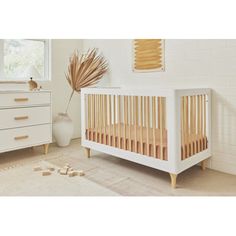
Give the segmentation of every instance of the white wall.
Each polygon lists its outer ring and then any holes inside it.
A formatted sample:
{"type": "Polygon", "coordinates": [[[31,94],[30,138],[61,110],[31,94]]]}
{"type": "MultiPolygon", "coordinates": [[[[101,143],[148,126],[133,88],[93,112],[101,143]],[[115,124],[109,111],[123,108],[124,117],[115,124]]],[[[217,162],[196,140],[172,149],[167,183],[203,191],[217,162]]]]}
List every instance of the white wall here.
{"type": "Polygon", "coordinates": [[[92,47],[98,47],[109,62],[110,66],[109,80],[104,83],[112,86],[141,87],[209,87],[213,89],[213,104],[212,108],[213,116],[212,122],[213,130],[213,157],[209,163],[209,167],[218,170],[230,173],[236,174],[236,40],[165,40],[165,61],[166,67],[165,72],[145,73],[132,73],[132,40],[84,40],[83,45],[85,49],[92,47]]]}

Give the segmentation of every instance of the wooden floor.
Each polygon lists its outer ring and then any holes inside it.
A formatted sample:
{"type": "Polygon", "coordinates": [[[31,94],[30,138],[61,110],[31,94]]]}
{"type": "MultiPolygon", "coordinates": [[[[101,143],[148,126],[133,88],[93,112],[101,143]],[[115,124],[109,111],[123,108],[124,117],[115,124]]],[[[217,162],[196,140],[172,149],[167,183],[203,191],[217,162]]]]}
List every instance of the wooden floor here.
{"type": "Polygon", "coordinates": [[[11,168],[24,165],[30,163],[37,162],[42,159],[47,161],[56,166],[61,167],[68,163],[75,168],[84,169],[86,174],[84,178],[88,179],[90,181],[100,185],[120,195],[127,196],[225,196],[236,196],[236,176],[223,173],[211,170],[202,171],[198,165],[184,172],[178,176],[177,183],[177,189],[172,189],[170,186],[169,174],[114,157],[105,154],[92,151],[92,155],[89,159],[85,157],[84,151],[80,144],[80,140],[74,140],[68,148],[59,148],[54,145],[50,146],[48,155],[44,156],[41,146],[33,149],[27,149],[6,153],[0,154],[0,171],[11,168]]]}

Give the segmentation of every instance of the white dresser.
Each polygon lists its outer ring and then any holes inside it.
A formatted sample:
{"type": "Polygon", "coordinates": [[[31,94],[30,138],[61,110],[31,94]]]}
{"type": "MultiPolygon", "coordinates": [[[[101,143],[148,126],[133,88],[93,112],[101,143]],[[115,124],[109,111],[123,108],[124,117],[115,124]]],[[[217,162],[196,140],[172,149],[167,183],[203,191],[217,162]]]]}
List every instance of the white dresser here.
{"type": "Polygon", "coordinates": [[[52,142],[52,123],[51,100],[51,91],[41,90],[43,91],[0,91],[0,153],[3,152],[34,146],[43,145],[45,155],[48,151],[49,144],[52,142]]]}

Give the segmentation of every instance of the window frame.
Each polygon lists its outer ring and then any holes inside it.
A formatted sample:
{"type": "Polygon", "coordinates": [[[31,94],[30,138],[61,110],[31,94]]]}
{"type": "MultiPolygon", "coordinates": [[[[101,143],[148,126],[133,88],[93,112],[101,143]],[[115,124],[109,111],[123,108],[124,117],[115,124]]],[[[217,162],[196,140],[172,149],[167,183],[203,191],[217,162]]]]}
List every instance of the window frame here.
{"type": "MultiPolygon", "coordinates": [[[[25,39],[23,40],[39,41],[44,42],[45,47],[44,48],[44,75],[42,79],[38,80],[39,81],[45,82],[46,81],[51,81],[51,40],[49,39],[25,39]]],[[[6,39],[0,39],[0,83],[19,83],[23,82],[23,83],[29,80],[29,78],[24,78],[24,77],[16,79],[10,77],[7,79],[4,74],[4,54],[3,49],[4,51],[4,40],[6,39]]]]}

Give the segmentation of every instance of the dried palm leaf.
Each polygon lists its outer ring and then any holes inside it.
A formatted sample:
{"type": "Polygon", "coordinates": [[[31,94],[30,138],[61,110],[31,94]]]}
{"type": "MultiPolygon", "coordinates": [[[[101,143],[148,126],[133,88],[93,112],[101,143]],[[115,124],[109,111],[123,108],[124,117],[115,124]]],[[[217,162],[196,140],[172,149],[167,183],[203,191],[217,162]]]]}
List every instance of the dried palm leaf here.
{"type": "Polygon", "coordinates": [[[81,90],[81,88],[88,87],[93,85],[99,82],[99,81],[107,71],[108,70],[108,66],[107,62],[102,55],[98,55],[96,48],[91,50],[88,50],[86,54],[79,54],[78,51],[75,51],[69,61],[68,70],[66,74],[65,73],[66,78],[72,89],[72,92],[70,96],[68,104],[66,110],[66,114],[68,109],[71,100],[75,91],[79,93],[81,90]]]}

